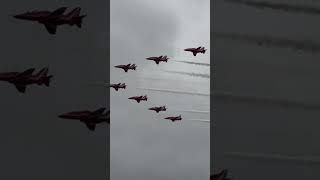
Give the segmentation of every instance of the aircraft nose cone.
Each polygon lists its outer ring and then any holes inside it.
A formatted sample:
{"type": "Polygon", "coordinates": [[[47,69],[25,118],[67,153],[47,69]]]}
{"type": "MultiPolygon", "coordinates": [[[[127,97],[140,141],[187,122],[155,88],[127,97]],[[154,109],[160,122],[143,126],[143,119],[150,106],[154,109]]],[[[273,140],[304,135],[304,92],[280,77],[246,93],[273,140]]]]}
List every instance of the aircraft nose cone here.
{"type": "Polygon", "coordinates": [[[67,118],[67,114],[62,114],[57,117],[61,118],[67,118]]]}
{"type": "Polygon", "coordinates": [[[13,15],[14,18],[19,19],[23,19],[24,17],[24,15],[23,14],[19,14],[17,15],[13,15]]]}

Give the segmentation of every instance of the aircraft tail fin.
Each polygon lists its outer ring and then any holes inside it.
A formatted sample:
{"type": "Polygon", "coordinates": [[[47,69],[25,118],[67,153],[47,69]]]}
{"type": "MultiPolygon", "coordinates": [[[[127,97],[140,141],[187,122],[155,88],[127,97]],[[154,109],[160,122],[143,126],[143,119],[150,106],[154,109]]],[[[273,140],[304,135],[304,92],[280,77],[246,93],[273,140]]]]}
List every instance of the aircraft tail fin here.
{"type": "Polygon", "coordinates": [[[81,28],[82,26],[83,18],[87,16],[86,15],[82,15],[82,16],[77,17],[76,22],[77,27],[81,28]]]}
{"type": "Polygon", "coordinates": [[[132,69],[135,70],[136,70],[136,65],[134,64],[132,64],[132,69]]]}
{"type": "Polygon", "coordinates": [[[50,86],[51,78],[53,77],[51,74],[50,76],[46,76],[44,79],[44,83],[48,88],[50,86]]]}

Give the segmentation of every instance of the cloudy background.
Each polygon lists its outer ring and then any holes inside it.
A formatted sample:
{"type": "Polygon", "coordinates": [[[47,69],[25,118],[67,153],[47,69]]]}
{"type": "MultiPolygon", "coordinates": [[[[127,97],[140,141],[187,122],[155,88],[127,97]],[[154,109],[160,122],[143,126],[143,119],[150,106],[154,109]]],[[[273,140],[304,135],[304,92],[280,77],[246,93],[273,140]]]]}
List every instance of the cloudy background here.
{"type": "Polygon", "coordinates": [[[111,60],[110,64],[111,78],[111,83],[126,83],[129,87],[125,90],[121,89],[117,92],[112,89],[110,90],[111,106],[111,133],[110,137],[111,145],[110,153],[111,163],[110,175],[113,180],[136,179],[182,179],[186,180],[201,179],[205,180],[209,179],[210,161],[210,123],[195,121],[187,121],[193,119],[200,119],[209,120],[210,116],[209,112],[210,106],[209,96],[210,88],[209,78],[188,76],[163,72],[165,70],[206,74],[211,74],[208,66],[194,65],[171,61],[157,65],[153,62],[145,60],[145,57],[166,55],[173,60],[208,63],[210,59],[210,50],[203,54],[198,54],[195,58],[191,53],[183,52],[183,48],[203,46],[210,49],[210,33],[209,0],[197,1],[199,0],[187,1],[183,0],[173,1],[168,0],[162,1],[155,1],[139,0],[135,1],[125,0],[113,0],[111,4],[111,60]],[[137,89],[137,87],[167,89],[205,94],[208,96],[200,96],[159,92],[137,89]],[[113,65],[134,63],[138,66],[136,71],[130,71],[126,73],[120,69],[113,68],[113,65]],[[139,95],[148,95],[148,101],[139,104],[126,98],[139,95]],[[159,114],[149,111],[148,107],[166,105],[168,110],[159,114]],[[181,114],[185,121],[173,123],[162,118],[169,116],[176,116],[181,114]],[[207,113],[198,113],[182,112],[182,110],[207,111],[207,113]]]}
{"type": "MultiPolygon", "coordinates": [[[[213,115],[214,123],[211,141],[213,147],[211,172],[216,172],[226,168],[230,170],[230,177],[239,180],[246,180],[289,179],[293,180],[304,179],[320,179],[319,142],[319,120],[320,116],[319,109],[294,106],[281,106],[276,103],[265,104],[261,101],[244,100],[231,102],[220,98],[212,103],[216,110],[213,115]]],[[[285,48],[267,48],[239,41],[215,39],[213,33],[212,40],[214,52],[213,56],[214,70],[213,75],[215,83],[215,92],[229,93],[235,96],[248,96],[252,99],[264,98],[269,99],[286,99],[287,102],[296,101],[306,104],[320,104],[320,86],[318,82],[320,63],[318,53],[303,52],[285,48]]],[[[268,9],[262,10],[239,4],[227,3],[219,0],[213,2],[211,12],[213,25],[210,31],[239,33],[259,35],[267,34],[271,36],[291,39],[312,40],[320,43],[320,35],[319,16],[302,13],[286,13],[268,9]]],[[[312,7],[319,7],[320,3],[313,1],[307,1],[302,5],[308,5],[312,7]]],[[[302,4],[302,1],[282,0],[283,3],[302,4]]],[[[277,3],[281,1],[266,1],[277,3]]]]}
{"type": "Polygon", "coordinates": [[[109,35],[108,28],[109,22],[107,1],[48,1],[32,0],[30,1],[2,1],[0,14],[1,28],[1,44],[2,53],[0,72],[22,71],[34,66],[37,70],[48,65],[50,74],[54,75],[50,88],[32,85],[27,87],[26,94],[18,93],[14,86],[5,82],[0,82],[1,99],[0,103],[1,109],[1,142],[0,157],[1,179],[31,179],[38,180],[75,179],[82,180],[88,179],[105,180],[107,175],[108,149],[107,124],[99,124],[95,132],[89,131],[84,124],[74,121],[70,121],[57,118],[60,113],[79,110],[94,110],[100,107],[105,107],[109,100],[109,88],[88,86],[89,82],[108,82],[109,77],[108,56],[108,39],[109,35]],[[61,6],[74,7],[78,6],[82,7],[82,13],[89,15],[84,19],[83,29],[66,26],[59,27],[56,35],[50,35],[43,26],[36,23],[14,19],[10,15],[33,10],[53,10],[61,6]]]}

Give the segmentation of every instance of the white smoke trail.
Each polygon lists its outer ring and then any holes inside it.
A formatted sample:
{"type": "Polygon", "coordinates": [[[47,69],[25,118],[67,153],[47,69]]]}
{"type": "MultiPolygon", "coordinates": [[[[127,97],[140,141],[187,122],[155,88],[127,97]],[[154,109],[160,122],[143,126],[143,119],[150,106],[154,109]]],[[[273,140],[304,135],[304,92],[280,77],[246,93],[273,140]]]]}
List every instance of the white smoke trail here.
{"type": "Polygon", "coordinates": [[[193,95],[204,96],[208,97],[206,96],[210,96],[210,94],[200,93],[190,92],[182,91],[178,91],[167,89],[150,88],[141,87],[137,87],[137,89],[140,89],[154,91],[165,92],[177,94],[184,94],[193,95]]]}
{"type": "Polygon", "coordinates": [[[239,158],[258,159],[275,160],[285,161],[302,163],[306,163],[310,164],[311,163],[316,164],[320,164],[320,157],[318,156],[290,156],[278,154],[261,154],[249,153],[231,152],[227,152],[229,153],[224,153],[225,156],[227,156],[239,158]]]}
{"type": "Polygon", "coordinates": [[[189,121],[194,121],[203,122],[210,123],[210,120],[198,119],[185,119],[189,121]]]}
{"type": "Polygon", "coordinates": [[[281,3],[274,3],[259,1],[260,2],[255,1],[239,0],[225,0],[226,2],[237,3],[242,4],[260,9],[269,8],[275,10],[279,10],[285,12],[299,13],[308,14],[313,14],[320,15],[320,8],[302,5],[298,5],[281,3]]]}
{"type": "Polygon", "coordinates": [[[197,77],[210,78],[210,75],[208,74],[192,73],[184,72],[175,71],[171,71],[163,70],[164,72],[178,74],[192,76],[197,77]]]}
{"type": "Polygon", "coordinates": [[[294,50],[299,50],[307,52],[320,52],[320,44],[311,40],[293,40],[291,39],[274,37],[266,35],[254,35],[238,33],[222,32],[213,32],[215,38],[228,39],[232,40],[245,41],[249,43],[253,43],[258,45],[260,46],[271,47],[286,48],[290,48],[294,50]]]}
{"type": "Polygon", "coordinates": [[[210,64],[208,63],[195,62],[185,61],[171,60],[171,61],[183,63],[196,65],[205,66],[210,66],[210,64]]]}
{"type": "Polygon", "coordinates": [[[176,110],[182,112],[196,113],[201,113],[206,114],[210,113],[210,111],[206,111],[192,110],[176,110]]]}

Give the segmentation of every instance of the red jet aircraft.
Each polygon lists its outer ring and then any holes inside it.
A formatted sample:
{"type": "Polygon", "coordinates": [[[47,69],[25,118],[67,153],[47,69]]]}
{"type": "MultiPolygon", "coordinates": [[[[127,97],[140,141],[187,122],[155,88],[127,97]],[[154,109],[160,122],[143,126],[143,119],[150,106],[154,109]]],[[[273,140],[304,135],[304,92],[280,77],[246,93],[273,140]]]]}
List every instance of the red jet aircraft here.
{"type": "Polygon", "coordinates": [[[67,7],[61,7],[52,12],[48,11],[34,11],[28,12],[13,16],[15,18],[19,19],[32,21],[36,21],[45,26],[47,30],[50,34],[56,34],[57,28],[57,26],[67,24],[71,26],[76,25],[80,28],[81,28],[83,18],[87,16],[85,15],[80,15],[81,8],[79,7],[74,8],[74,9],[67,14],[64,15],[65,10],[66,12],[67,7]]]}
{"type": "Polygon", "coordinates": [[[148,98],[146,94],[145,96],[137,96],[129,97],[128,99],[136,100],[139,104],[140,102],[141,101],[147,101],[148,98]]]}
{"type": "Polygon", "coordinates": [[[188,51],[192,52],[195,57],[197,55],[197,53],[201,53],[205,54],[206,50],[204,47],[198,46],[200,47],[194,48],[190,48],[184,49],[184,51],[188,51]]]}
{"type": "Polygon", "coordinates": [[[52,75],[48,76],[48,69],[47,67],[42,69],[39,72],[33,75],[32,73],[35,71],[35,68],[30,68],[23,72],[12,72],[0,73],[0,81],[6,81],[10,83],[14,84],[18,91],[22,93],[25,93],[27,84],[28,85],[35,84],[40,85],[44,84],[48,87],[49,87],[51,78],[53,77],[52,75]]]}
{"type": "Polygon", "coordinates": [[[228,171],[226,170],[222,170],[220,173],[216,174],[210,176],[210,180],[232,180],[229,178],[227,178],[228,171]]]}
{"type": "Polygon", "coordinates": [[[92,131],[94,131],[96,127],[96,124],[106,122],[110,124],[110,111],[105,112],[106,108],[100,108],[94,111],[87,111],[89,110],[83,111],[77,111],[66,113],[58,116],[61,118],[66,119],[81,120],[79,121],[85,123],[88,129],[92,131]]]}
{"type": "Polygon", "coordinates": [[[149,110],[153,110],[158,113],[161,111],[166,111],[166,109],[167,111],[166,106],[161,106],[159,107],[153,107],[149,108],[149,110]]]}
{"type": "Polygon", "coordinates": [[[112,84],[109,86],[113,88],[117,91],[119,90],[117,89],[123,88],[121,89],[126,89],[126,84],[124,83],[120,83],[116,84],[112,84]]]}
{"type": "Polygon", "coordinates": [[[129,69],[133,70],[137,70],[136,69],[137,66],[134,64],[130,65],[132,64],[128,64],[126,65],[118,65],[113,67],[124,69],[123,70],[126,72],[128,72],[129,69]]]}
{"type": "Polygon", "coordinates": [[[182,120],[182,118],[180,114],[179,116],[174,117],[176,116],[171,117],[167,117],[163,119],[168,119],[172,121],[172,122],[182,120]]]}
{"type": "Polygon", "coordinates": [[[157,57],[149,57],[145,59],[150,60],[152,60],[156,62],[156,64],[160,64],[158,63],[162,61],[165,62],[167,62],[169,58],[166,56],[161,56],[157,57]]]}

